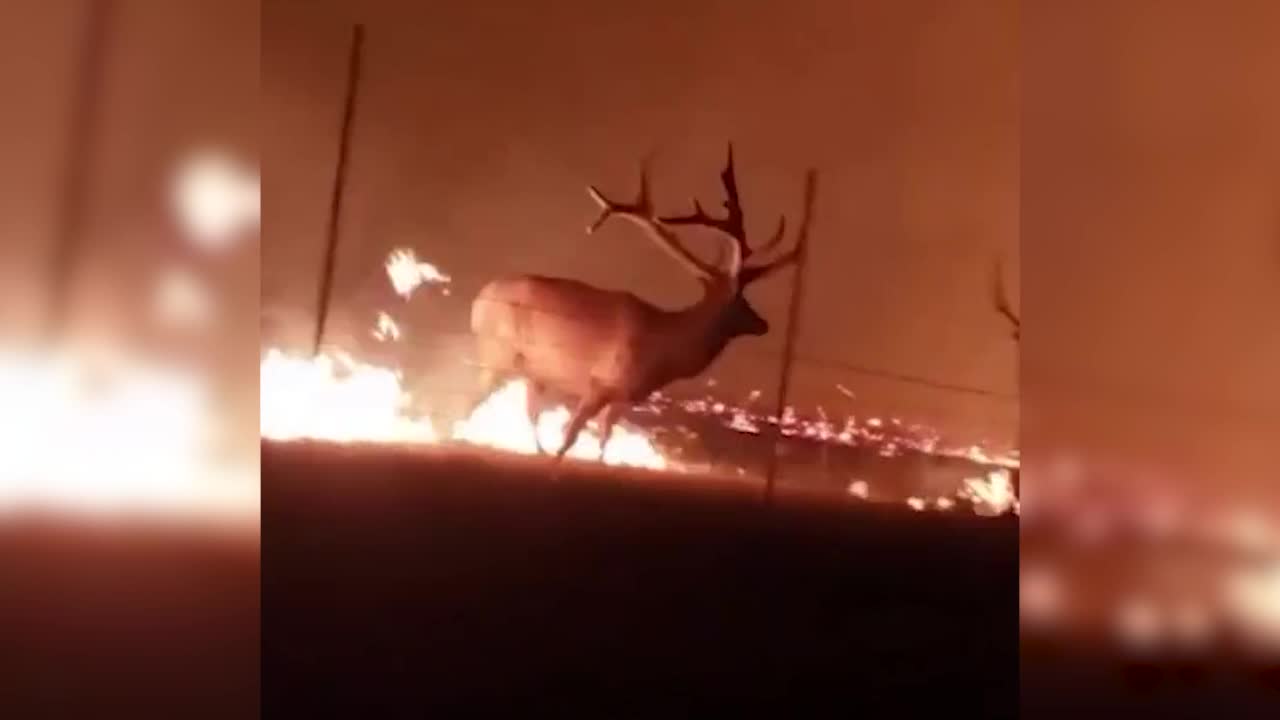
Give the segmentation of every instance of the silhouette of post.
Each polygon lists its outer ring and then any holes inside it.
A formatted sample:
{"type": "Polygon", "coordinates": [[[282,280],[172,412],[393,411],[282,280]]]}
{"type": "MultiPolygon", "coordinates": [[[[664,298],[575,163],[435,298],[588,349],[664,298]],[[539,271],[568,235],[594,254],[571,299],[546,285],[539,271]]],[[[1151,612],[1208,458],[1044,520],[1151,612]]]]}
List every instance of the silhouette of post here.
{"type": "Polygon", "coordinates": [[[357,24],[353,26],[348,67],[347,83],[340,134],[338,155],[331,195],[326,238],[326,247],[318,290],[317,317],[312,349],[314,356],[320,352],[328,318],[336,260],[336,255],[343,197],[345,188],[351,131],[360,74],[364,31],[363,25],[357,24]]]}
{"type": "Polygon", "coordinates": [[[97,130],[101,89],[104,77],[106,36],[113,0],[91,0],[86,7],[78,72],[70,105],[69,131],[62,182],[62,192],[55,223],[50,269],[48,306],[45,330],[49,341],[55,342],[63,337],[67,330],[71,290],[83,240],[87,198],[97,130]]]}
{"type": "Polygon", "coordinates": [[[808,238],[816,189],[816,172],[811,170],[806,174],[803,221],[798,232],[797,247],[801,248],[797,257],[788,314],[788,321],[776,398],[777,402],[775,416],[779,420],[772,432],[772,445],[766,473],[765,501],[772,502],[778,465],[778,452],[783,438],[781,422],[787,403],[795,351],[795,339],[797,334],[808,254],[808,238]]]}

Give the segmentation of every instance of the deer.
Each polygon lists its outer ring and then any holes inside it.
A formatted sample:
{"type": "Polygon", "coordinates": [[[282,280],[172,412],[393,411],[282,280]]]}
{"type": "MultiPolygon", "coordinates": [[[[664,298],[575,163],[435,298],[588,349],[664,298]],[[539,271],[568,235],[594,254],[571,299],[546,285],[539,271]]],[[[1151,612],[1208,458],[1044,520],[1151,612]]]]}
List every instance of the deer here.
{"type": "Polygon", "coordinates": [[[1008,300],[1004,282],[1003,262],[1002,258],[997,258],[993,273],[993,298],[995,310],[1009,322],[1012,329],[1012,339],[1016,342],[1020,342],[1020,318],[1011,308],[1008,300]]]}
{"type": "Polygon", "coordinates": [[[744,296],[745,289],[795,262],[805,253],[817,173],[810,169],[806,176],[804,214],[793,247],[770,261],[748,265],[747,258],[771,252],[781,244],[787,228],[784,214],[770,239],[755,249],[748,243],[730,143],[726,165],[720,175],[726,196],[724,217],[708,215],[695,197],[691,214],[660,216],[653,207],[647,158],[641,163],[638,195],[630,203],[613,199],[592,184],[586,190],[600,212],[585,230],[592,236],[612,218],[624,219],[638,228],[700,284],[700,299],[675,311],[661,308],[629,292],[599,288],[580,280],[523,273],[496,279],[483,286],[472,303],[470,324],[477,343],[481,398],[488,396],[509,373],[524,377],[528,386],[527,409],[538,455],[548,454],[536,432],[538,412],[548,391],[576,401],[561,444],[551,459],[557,468],[588,422],[599,415],[600,461],[622,410],[676,381],[697,376],[707,369],[736,337],[766,335],[770,326],[744,296]],[[688,250],[676,234],[676,228],[710,228],[723,243],[715,260],[706,263],[688,250]]]}

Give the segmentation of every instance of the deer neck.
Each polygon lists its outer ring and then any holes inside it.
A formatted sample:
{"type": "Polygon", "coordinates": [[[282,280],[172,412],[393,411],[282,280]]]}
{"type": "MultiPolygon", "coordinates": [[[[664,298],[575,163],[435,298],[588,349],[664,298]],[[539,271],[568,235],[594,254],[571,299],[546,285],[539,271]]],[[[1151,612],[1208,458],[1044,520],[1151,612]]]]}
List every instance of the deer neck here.
{"type": "Polygon", "coordinates": [[[703,297],[696,303],[684,309],[672,312],[670,317],[671,327],[669,366],[676,376],[684,378],[696,376],[706,369],[724,349],[731,338],[726,329],[725,314],[735,297],[736,289],[731,286],[724,287],[714,285],[707,287],[703,297]]]}

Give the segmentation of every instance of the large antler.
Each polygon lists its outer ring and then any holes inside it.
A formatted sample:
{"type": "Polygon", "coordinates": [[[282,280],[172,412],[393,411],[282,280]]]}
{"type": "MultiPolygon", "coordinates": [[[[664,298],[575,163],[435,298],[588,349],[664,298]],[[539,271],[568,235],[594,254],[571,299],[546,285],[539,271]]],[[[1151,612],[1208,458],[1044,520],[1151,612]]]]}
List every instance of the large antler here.
{"type": "Polygon", "coordinates": [[[1009,321],[1013,328],[1013,336],[1014,340],[1020,340],[1020,318],[1014,313],[1009,304],[1004,284],[1003,263],[1002,258],[997,258],[994,273],[994,308],[1009,321]]]}
{"type": "MultiPolygon", "coordinates": [[[[745,286],[764,278],[781,268],[797,261],[806,250],[809,231],[816,194],[816,170],[810,169],[806,175],[804,195],[803,214],[795,244],[789,251],[766,263],[745,268],[740,275],[740,283],[745,286]]],[[[785,217],[775,236],[761,249],[771,249],[779,243],[782,238],[785,227],[785,217]]]]}
{"type": "MultiPolygon", "coordinates": [[[[593,233],[609,218],[616,215],[623,217],[645,230],[646,234],[690,272],[702,279],[710,279],[722,274],[720,270],[703,262],[685,248],[663,219],[657,217],[652,207],[648,181],[648,162],[641,166],[639,195],[633,203],[622,203],[608,198],[595,186],[588,186],[588,192],[601,208],[601,213],[587,229],[587,233],[593,233]]],[[[727,274],[731,277],[737,277],[742,262],[742,249],[737,243],[731,243],[731,258],[727,274]]]]}
{"type": "MultiPolygon", "coordinates": [[[[724,204],[728,215],[722,219],[709,216],[695,197],[693,201],[694,209],[692,213],[684,215],[660,217],[660,221],[671,226],[696,226],[710,228],[724,235],[736,245],[743,262],[754,253],[747,241],[744,216],[737,187],[732,142],[728,146],[726,166],[721,172],[720,177],[726,193],[724,204]]],[[[785,217],[781,217],[773,237],[762,246],[761,250],[768,252],[782,240],[786,224],[785,217]]]]}

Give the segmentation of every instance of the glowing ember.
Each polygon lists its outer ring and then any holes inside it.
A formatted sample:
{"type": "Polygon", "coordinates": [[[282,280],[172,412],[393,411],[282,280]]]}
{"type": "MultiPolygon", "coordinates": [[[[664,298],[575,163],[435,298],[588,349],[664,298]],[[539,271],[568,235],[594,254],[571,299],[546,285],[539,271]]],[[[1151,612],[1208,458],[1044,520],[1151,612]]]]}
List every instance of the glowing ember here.
{"type": "Polygon", "coordinates": [[[256,517],[259,489],[249,474],[218,467],[212,460],[209,391],[197,378],[178,371],[126,361],[110,366],[96,366],[76,358],[7,354],[0,357],[0,435],[7,439],[0,461],[0,513],[28,508],[101,512],[157,511],[256,517]]]}
{"type": "Polygon", "coordinates": [[[433,264],[418,260],[412,249],[399,249],[392,252],[387,259],[385,267],[392,286],[397,294],[408,299],[417,288],[423,284],[438,284],[445,285],[451,282],[451,278],[443,273],[433,264]]]}
{"type": "MultiPolygon", "coordinates": [[[[536,454],[535,432],[546,452],[554,452],[563,441],[565,428],[571,414],[567,408],[560,406],[539,415],[536,429],[530,425],[527,413],[527,383],[520,380],[510,382],[498,390],[476,408],[468,418],[455,424],[452,437],[456,440],[522,454],[536,454]]],[[[671,467],[671,463],[654,447],[649,438],[618,423],[614,428],[603,459],[606,464],[663,470],[671,467]]],[[[590,423],[566,455],[573,458],[595,460],[600,457],[600,437],[590,423]]]]}
{"type": "Polygon", "coordinates": [[[867,499],[869,495],[869,486],[867,482],[863,480],[856,480],[851,482],[848,488],[848,493],[853,496],[862,499],[867,499]]]}
{"type": "Polygon", "coordinates": [[[973,503],[975,513],[986,516],[995,516],[1010,512],[1018,513],[1018,503],[1008,471],[1002,468],[989,472],[985,478],[972,478],[965,480],[965,485],[960,495],[973,503]]]}
{"type": "Polygon", "coordinates": [[[279,440],[310,439],[340,442],[434,442],[437,436],[429,419],[412,417],[408,412],[410,398],[402,388],[400,375],[392,370],[361,363],[342,353],[323,354],[313,359],[291,357],[275,349],[268,351],[260,367],[261,437],[279,440]]]}
{"type": "Polygon", "coordinates": [[[400,339],[401,333],[399,326],[395,322],[386,312],[380,312],[378,316],[376,328],[372,332],[373,336],[380,341],[395,341],[400,339]]]}

